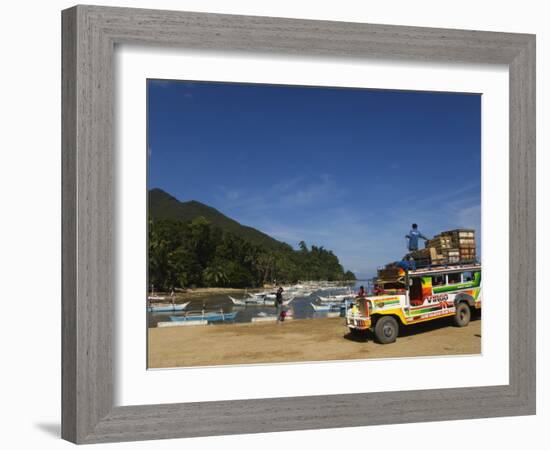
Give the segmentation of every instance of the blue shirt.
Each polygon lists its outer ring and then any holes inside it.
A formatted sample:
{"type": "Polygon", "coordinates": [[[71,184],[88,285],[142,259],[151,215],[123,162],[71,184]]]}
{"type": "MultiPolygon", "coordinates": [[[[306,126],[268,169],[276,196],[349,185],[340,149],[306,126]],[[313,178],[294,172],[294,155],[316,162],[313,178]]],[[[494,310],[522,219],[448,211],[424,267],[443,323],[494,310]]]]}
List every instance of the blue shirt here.
{"type": "Polygon", "coordinates": [[[409,239],[409,243],[408,247],[410,251],[418,250],[418,239],[421,238],[427,240],[427,238],[420,233],[416,228],[416,230],[412,229],[406,237],[409,239]]]}

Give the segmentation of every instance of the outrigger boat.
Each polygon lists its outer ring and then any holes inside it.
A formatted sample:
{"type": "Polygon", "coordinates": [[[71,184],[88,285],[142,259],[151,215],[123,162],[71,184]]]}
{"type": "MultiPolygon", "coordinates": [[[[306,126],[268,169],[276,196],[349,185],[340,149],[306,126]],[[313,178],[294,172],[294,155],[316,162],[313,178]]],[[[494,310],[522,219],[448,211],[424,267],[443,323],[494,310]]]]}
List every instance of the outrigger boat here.
{"type": "MultiPolygon", "coordinates": [[[[262,298],[254,298],[236,299],[230,296],[228,296],[233,304],[237,306],[274,306],[274,299],[262,298]]],[[[290,298],[285,300],[284,299],[282,304],[285,306],[290,304],[294,300],[294,296],[290,298]]]]}
{"type": "Polygon", "coordinates": [[[199,312],[187,313],[183,315],[173,316],[169,316],[170,320],[176,322],[189,321],[193,321],[198,320],[212,322],[223,322],[236,320],[235,319],[238,312],[237,311],[226,313],[224,313],[222,309],[220,312],[199,312]]]}
{"type": "Polygon", "coordinates": [[[259,305],[263,305],[265,301],[258,299],[257,300],[248,298],[244,299],[237,299],[233,297],[229,296],[228,296],[232,303],[237,306],[259,305]]]}
{"type": "Polygon", "coordinates": [[[309,303],[315,312],[326,312],[333,311],[342,310],[346,309],[346,304],[344,303],[332,303],[321,305],[317,305],[313,303],[309,303]]]}
{"type": "Polygon", "coordinates": [[[319,296],[317,297],[320,302],[325,303],[333,303],[340,302],[348,300],[352,300],[355,296],[352,292],[351,294],[343,294],[328,296],[319,296]]]}
{"type": "Polygon", "coordinates": [[[175,304],[151,305],[147,306],[147,311],[150,312],[169,312],[182,311],[186,309],[190,302],[189,301],[182,304],[175,304]]]}
{"type": "Polygon", "coordinates": [[[284,306],[288,306],[295,298],[296,297],[290,297],[289,299],[283,300],[283,301],[282,305],[284,306]]]}
{"type": "Polygon", "coordinates": [[[151,285],[151,289],[150,293],[147,298],[149,302],[150,301],[162,301],[166,300],[166,297],[164,296],[160,296],[155,294],[154,287],[155,286],[151,285]]]}
{"type": "Polygon", "coordinates": [[[247,293],[247,295],[251,298],[255,300],[264,300],[262,301],[271,300],[275,300],[276,298],[276,293],[272,292],[261,292],[257,293],[247,293]]]}

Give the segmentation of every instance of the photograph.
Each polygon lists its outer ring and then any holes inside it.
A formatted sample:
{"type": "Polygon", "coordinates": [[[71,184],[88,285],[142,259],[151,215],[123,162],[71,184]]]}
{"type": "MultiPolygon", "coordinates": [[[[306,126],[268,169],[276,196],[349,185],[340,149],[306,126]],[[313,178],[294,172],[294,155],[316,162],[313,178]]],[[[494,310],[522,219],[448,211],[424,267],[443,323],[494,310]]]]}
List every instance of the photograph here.
{"type": "Polygon", "coordinates": [[[160,79],[147,79],[147,277],[146,296],[147,369],[425,357],[482,354],[481,120],[482,97],[481,93],[394,90],[160,79]]]}

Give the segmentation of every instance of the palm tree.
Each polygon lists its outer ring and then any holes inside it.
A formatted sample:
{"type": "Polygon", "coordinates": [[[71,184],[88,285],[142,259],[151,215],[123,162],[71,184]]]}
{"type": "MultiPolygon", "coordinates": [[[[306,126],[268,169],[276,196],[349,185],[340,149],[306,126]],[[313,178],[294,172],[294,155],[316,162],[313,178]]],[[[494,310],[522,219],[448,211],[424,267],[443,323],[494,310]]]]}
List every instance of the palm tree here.
{"type": "Polygon", "coordinates": [[[228,281],[227,275],[221,267],[217,266],[211,266],[206,268],[203,272],[203,280],[206,284],[210,285],[221,286],[225,285],[228,281]]]}

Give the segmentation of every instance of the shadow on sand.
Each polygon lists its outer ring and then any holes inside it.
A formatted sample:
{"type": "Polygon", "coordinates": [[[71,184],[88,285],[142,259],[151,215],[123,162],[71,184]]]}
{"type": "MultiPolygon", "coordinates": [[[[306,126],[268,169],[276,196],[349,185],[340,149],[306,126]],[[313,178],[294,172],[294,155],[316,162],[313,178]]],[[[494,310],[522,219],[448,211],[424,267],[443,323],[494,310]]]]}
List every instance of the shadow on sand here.
{"type": "MultiPolygon", "coordinates": [[[[439,320],[434,320],[409,326],[403,326],[400,324],[398,340],[401,337],[413,336],[418,334],[452,326],[452,318],[446,318],[439,320]]],[[[355,342],[363,342],[374,341],[373,333],[369,330],[364,332],[350,332],[343,336],[346,339],[355,342]]],[[[481,320],[481,311],[475,311],[471,318],[471,322],[481,320]]],[[[476,337],[481,337],[481,335],[476,335],[476,337]]]]}

